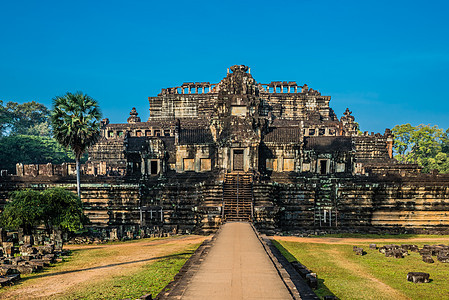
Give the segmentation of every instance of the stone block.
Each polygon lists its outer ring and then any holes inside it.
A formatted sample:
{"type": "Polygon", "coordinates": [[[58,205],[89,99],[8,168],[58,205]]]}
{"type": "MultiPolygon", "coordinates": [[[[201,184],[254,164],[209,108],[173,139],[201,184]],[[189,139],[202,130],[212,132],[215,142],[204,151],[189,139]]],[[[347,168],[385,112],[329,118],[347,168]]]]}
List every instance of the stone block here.
{"type": "Polygon", "coordinates": [[[7,267],[5,266],[1,266],[0,269],[0,275],[2,276],[9,275],[17,273],[17,270],[15,266],[14,267],[12,266],[7,267]]]}
{"type": "Polygon", "coordinates": [[[0,284],[3,288],[3,286],[7,286],[11,284],[12,283],[12,279],[8,277],[4,276],[0,276],[0,284]]]}
{"type": "Polygon", "coordinates": [[[412,282],[415,283],[428,283],[429,281],[430,274],[429,273],[417,272],[409,272],[407,275],[407,280],[412,282]]]}
{"type": "Polygon", "coordinates": [[[434,262],[433,258],[429,255],[423,255],[422,258],[423,262],[428,263],[434,263],[434,262]]]}
{"type": "Polygon", "coordinates": [[[441,255],[437,256],[438,261],[439,261],[443,263],[449,263],[449,256],[447,255],[441,255]]]}
{"type": "Polygon", "coordinates": [[[19,271],[20,273],[21,274],[30,274],[36,271],[36,268],[30,265],[21,265],[17,266],[18,273],[19,271]]]}
{"type": "Polygon", "coordinates": [[[357,256],[358,255],[363,256],[364,254],[363,248],[356,247],[356,248],[353,249],[353,250],[357,256]]]}
{"type": "Polygon", "coordinates": [[[313,289],[317,289],[318,287],[318,281],[316,277],[316,273],[308,273],[306,277],[307,284],[313,289]],[[312,275],[315,274],[315,276],[312,275]]]}

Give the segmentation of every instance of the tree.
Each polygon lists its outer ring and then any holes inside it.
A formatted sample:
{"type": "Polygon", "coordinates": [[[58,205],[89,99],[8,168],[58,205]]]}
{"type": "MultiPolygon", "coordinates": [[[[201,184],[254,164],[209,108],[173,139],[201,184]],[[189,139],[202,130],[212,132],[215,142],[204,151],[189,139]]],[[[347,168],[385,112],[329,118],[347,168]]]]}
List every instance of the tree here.
{"type": "Polygon", "coordinates": [[[411,135],[414,130],[414,127],[409,124],[404,124],[402,125],[396,125],[392,130],[392,132],[394,136],[394,147],[393,145],[394,151],[400,156],[396,156],[396,157],[399,161],[404,162],[406,161],[405,153],[410,150],[410,141],[411,135]]]}
{"type": "Polygon", "coordinates": [[[16,102],[8,102],[4,107],[2,101],[0,101],[0,135],[31,135],[50,136],[51,132],[48,121],[50,114],[48,108],[44,105],[33,101],[20,104],[16,102]]]}
{"type": "Polygon", "coordinates": [[[5,134],[9,125],[10,125],[12,120],[11,115],[7,108],[4,106],[3,105],[3,101],[0,100],[0,136],[6,135],[5,134]]]}
{"type": "Polygon", "coordinates": [[[26,190],[16,191],[12,193],[10,197],[11,201],[7,203],[1,216],[1,221],[2,225],[8,228],[23,228],[26,235],[32,234],[33,228],[39,224],[43,215],[42,195],[37,191],[28,189],[26,190]]]}
{"type": "Polygon", "coordinates": [[[16,136],[8,136],[0,138],[0,168],[8,170],[11,174],[15,173],[16,165],[18,163],[31,164],[44,164],[48,163],[59,164],[66,162],[74,162],[75,158],[72,152],[68,151],[63,147],[54,139],[49,137],[45,137],[25,135],[18,135],[16,136]]]}
{"type": "Polygon", "coordinates": [[[401,125],[396,125],[392,130],[394,137],[394,149],[396,153],[395,158],[402,162],[419,164],[423,168],[423,172],[429,172],[435,169],[442,173],[446,173],[449,172],[448,147],[449,149],[449,129],[445,132],[436,126],[424,125],[412,126],[409,124],[405,124],[401,125]]]}
{"type": "Polygon", "coordinates": [[[54,229],[59,229],[66,231],[74,232],[82,229],[84,224],[88,223],[88,218],[84,215],[82,205],[80,198],[73,193],[62,188],[54,188],[45,190],[41,193],[42,197],[43,215],[44,216],[43,221],[46,227],[49,232],[54,229]]]}
{"type": "Polygon", "coordinates": [[[80,158],[87,149],[97,141],[100,135],[100,128],[101,113],[97,102],[89,96],[80,92],[73,94],[69,92],[63,96],[58,96],[53,99],[53,109],[51,113],[51,121],[54,136],[61,145],[72,150],[75,156],[77,179],[77,193],[80,198],[80,158]]]}
{"type": "Polygon", "coordinates": [[[56,229],[60,229],[64,231],[74,232],[83,228],[84,224],[88,223],[88,218],[84,215],[82,205],[80,198],[71,192],[61,188],[52,188],[41,192],[29,189],[17,191],[11,193],[10,199],[0,217],[3,226],[14,229],[23,228],[25,234],[30,235],[37,226],[44,225],[49,234],[56,229]]]}

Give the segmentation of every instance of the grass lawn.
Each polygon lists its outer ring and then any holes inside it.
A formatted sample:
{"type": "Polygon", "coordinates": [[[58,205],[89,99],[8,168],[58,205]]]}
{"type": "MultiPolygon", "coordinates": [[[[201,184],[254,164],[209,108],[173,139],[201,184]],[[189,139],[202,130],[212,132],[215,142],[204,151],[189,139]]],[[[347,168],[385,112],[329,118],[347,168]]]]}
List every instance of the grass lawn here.
{"type": "Polygon", "coordinates": [[[205,237],[195,236],[160,239],[147,239],[103,245],[73,245],[72,255],[65,262],[56,264],[41,272],[22,276],[22,280],[14,286],[0,289],[0,299],[27,299],[31,298],[48,299],[121,299],[128,298],[135,299],[145,294],[151,293],[155,297],[173,278],[188,259],[203,241],[205,237]]]}
{"type": "MultiPolygon", "coordinates": [[[[406,239],[393,238],[387,242],[376,242],[375,235],[370,242],[366,241],[367,236],[360,236],[365,239],[361,242],[354,241],[353,245],[361,247],[368,253],[363,256],[357,256],[352,250],[352,244],[343,244],[345,239],[341,239],[342,244],[337,241],[318,243],[315,239],[314,243],[307,243],[307,239],[302,239],[300,243],[296,242],[279,240],[273,242],[290,261],[297,260],[316,273],[319,279],[319,288],[316,292],[321,297],[325,295],[334,295],[341,299],[449,299],[449,264],[441,263],[434,256],[435,264],[422,263],[421,256],[417,253],[409,251],[410,255],[402,259],[398,259],[391,257],[386,257],[377,250],[370,250],[368,245],[373,242],[379,247],[386,244],[416,244],[421,247],[425,244],[449,244],[449,239],[440,236],[432,242],[426,241],[421,242],[417,241],[410,242],[406,239]],[[424,284],[416,284],[406,281],[406,276],[409,271],[414,271],[430,273],[431,282],[424,284]]],[[[385,239],[384,235],[377,238],[385,239]]],[[[419,238],[416,234],[413,238],[419,238]]]]}
{"type": "Polygon", "coordinates": [[[55,297],[59,299],[122,299],[127,298],[136,299],[145,294],[151,293],[155,297],[173,278],[199,245],[197,245],[180,253],[175,253],[166,258],[160,259],[142,266],[135,272],[125,275],[116,275],[106,280],[102,280],[86,286],[67,295],[55,297]]]}

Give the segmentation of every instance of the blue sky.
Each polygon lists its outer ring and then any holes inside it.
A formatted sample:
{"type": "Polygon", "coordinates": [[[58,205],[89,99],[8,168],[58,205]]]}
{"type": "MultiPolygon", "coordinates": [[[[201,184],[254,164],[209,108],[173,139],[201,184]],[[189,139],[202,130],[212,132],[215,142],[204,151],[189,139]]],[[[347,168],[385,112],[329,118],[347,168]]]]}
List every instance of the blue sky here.
{"type": "Polygon", "coordinates": [[[164,88],[191,81],[219,82],[226,74],[226,68],[235,64],[250,65],[253,76],[258,82],[267,83],[271,81],[297,81],[332,97],[331,105],[339,117],[348,106],[363,130],[381,132],[398,124],[435,124],[442,128],[449,128],[449,1],[294,1],[173,1],[0,1],[0,100],[23,102],[34,100],[50,106],[52,97],[71,91],[83,91],[99,101],[104,115],[114,122],[126,122],[129,112],[134,105],[144,121],[149,117],[147,96],[155,96],[164,88]]]}

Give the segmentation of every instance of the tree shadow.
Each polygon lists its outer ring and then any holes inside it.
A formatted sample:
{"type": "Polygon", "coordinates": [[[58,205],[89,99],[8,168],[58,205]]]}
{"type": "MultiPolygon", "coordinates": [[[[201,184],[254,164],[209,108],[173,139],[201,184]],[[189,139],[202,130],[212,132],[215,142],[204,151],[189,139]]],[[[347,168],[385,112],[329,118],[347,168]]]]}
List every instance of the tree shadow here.
{"type": "Polygon", "coordinates": [[[60,275],[75,273],[87,271],[94,270],[104,269],[113,267],[133,264],[137,263],[154,261],[162,259],[166,259],[186,255],[190,255],[194,252],[190,251],[185,252],[156,257],[145,259],[131,261],[111,264],[101,266],[97,266],[88,268],[72,270],[56,272],[54,273],[43,273],[39,275],[22,279],[15,285],[19,285],[31,279],[50,277],[60,275]]]}
{"type": "MultiPolygon", "coordinates": [[[[317,274],[318,282],[318,287],[315,291],[314,289],[315,294],[321,298],[325,296],[331,296],[336,298],[334,299],[338,299],[335,295],[325,284],[325,280],[319,277],[319,274],[317,274]]],[[[278,242],[275,240],[271,240],[273,245],[274,245],[290,264],[293,262],[298,262],[300,263],[293,254],[292,254],[278,242]]],[[[300,276],[300,278],[304,279],[304,278],[300,276]]]]}

